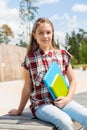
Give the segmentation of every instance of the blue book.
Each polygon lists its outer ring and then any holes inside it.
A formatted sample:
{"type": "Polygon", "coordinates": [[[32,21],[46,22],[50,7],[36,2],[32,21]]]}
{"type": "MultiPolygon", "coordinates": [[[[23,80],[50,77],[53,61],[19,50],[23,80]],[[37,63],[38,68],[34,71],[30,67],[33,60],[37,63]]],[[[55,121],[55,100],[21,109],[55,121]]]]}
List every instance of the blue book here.
{"type": "Polygon", "coordinates": [[[68,91],[68,85],[61,71],[59,66],[56,62],[52,62],[52,63],[49,68],[43,79],[44,83],[46,86],[51,95],[54,100],[58,97],[61,96],[63,96],[67,95],[68,91]],[[58,90],[59,92],[61,94],[58,94],[58,90]],[[57,89],[57,85],[58,83],[58,87],[57,89]],[[63,91],[64,92],[61,91],[62,89],[63,91]],[[62,94],[63,92],[63,95],[62,94]]]}

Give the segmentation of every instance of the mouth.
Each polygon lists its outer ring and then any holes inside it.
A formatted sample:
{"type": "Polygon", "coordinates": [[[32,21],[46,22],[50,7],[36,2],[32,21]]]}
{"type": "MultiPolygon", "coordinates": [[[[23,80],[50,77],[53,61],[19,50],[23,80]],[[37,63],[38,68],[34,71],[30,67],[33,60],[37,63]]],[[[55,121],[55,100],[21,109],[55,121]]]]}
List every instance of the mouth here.
{"type": "Polygon", "coordinates": [[[42,42],[47,43],[49,41],[47,40],[42,40],[42,42]]]}

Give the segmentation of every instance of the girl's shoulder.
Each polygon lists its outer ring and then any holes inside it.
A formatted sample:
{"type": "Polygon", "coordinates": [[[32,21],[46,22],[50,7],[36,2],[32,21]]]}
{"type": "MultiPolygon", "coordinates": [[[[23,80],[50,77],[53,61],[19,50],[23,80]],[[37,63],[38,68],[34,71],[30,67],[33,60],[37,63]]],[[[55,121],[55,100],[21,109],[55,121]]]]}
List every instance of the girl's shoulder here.
{"type": "Polygon", "coordinates": [[[67,54],[69,58],[70,58],[74,57],[66,50],[61,50],[61,52],[64,56],[65,53],[66,56],[67,54]]]}
{"type": "Polygon", "coordinates": [[[72,58],[72,56],[67,50],[63,49],[56,49],[55,50],[57,53],[61,53],[63,55],[67,55],[72,58]]]}
{"type": "Polygon", "coordinates": [[[38,49],[34,51],[29,53],[27,56],[30,57],[35,57],[40,55],[41,54],[39,49],[38,49]]]}
{"type": "Polygon", "coordinates": [[[31,53],[27,54],[27,58],[28,57],[31,58],[29,57],[34,57],[37,52],[38,51],[33,51],[35,52],[29,52],[31,53]]]}

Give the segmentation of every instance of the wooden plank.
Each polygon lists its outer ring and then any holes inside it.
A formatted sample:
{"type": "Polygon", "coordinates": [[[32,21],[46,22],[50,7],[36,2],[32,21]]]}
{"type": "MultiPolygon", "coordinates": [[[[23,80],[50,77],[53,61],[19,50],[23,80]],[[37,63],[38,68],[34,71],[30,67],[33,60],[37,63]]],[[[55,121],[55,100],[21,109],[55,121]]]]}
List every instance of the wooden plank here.
{"type": "Polygon", "coordinates": [[[14,130],[52,130],[52,126],[47,126],[43,125],[45,126],[41,126],[37,125],[39,126],[34,125],[30,125],[29,123],[29,125],[17,124],[0,124],[0,128],[1,130],[5,128],[5,129],[9,129],[10,130],[11,129],[12,130],[16,129],[14,130]]]}
{"type": "MultiPolygon", "coordinates": [[[[25,110],[23,114],[19,116],[9,116],[8,114],[6,115],[1,116],[0,119],[0,130],[57,130],[53,124],[47,123],[33,117],[30,111],[29,110],[25,110]]],[[[73,98],[75,100],[86,107],[87,107],[87,102],[86,104],[87,96],[87,92],[82,93],[76,94],[75,94],[73,98]]],[[[82,126],[80,124],[76,122],[74,122],[74,130],[83,130],[82,126]]]]}
{"type": "Polygon", "coordinates": [[[87,102],[86,104],[87,98],[87,92],[82,92],[84,93],[79,93],[74,95],[73,99],[85,107],[87,107],[87,102]]]}
{"type": "MultiPolygon", "coordinates": [[[[32,130],[36,129],[34,130],[38,129],[39,130],[38,127],[41,129],[46,129],[50,130],[51,129],[52,130],[53,129],[57,130],[56,129],[52,124],[41,121],[37,119],[30,119],[30,118],[26,120],[25,121],[26,117],[26,116],[22,116],[19,117],[22,117],[22,118],[20,118],[18,117],[20,116],[12,116],[12,119],[11,116],[6,115],[8,116],[7,117],[5,116],[4,115],[5,119],[3,119],[3,116],[0,120],[0,129],[6,128],[4,129],[8,128],[9,129],[16,129],[20,130],[21,129],[25,130],[30,129],[28,130],[32,129],[32,130]],[[23,121],[23,117],[25,118],[24,119],[23,121]],[[8,118],[10,117],[10,119],[8,118]],[[34,127],[35,125],[35,129],[34,127]]],[[[76,130],[82,128],[82,126],[76,122],[74,122],[74,126],[75,126],[74,130],[76,130]]]]}
{"type": "Polygon", "coordinates": [[[10,130],[10,129],[17,130],[15,129],[20,130],[42,130],[40,129],[45,130],[50,130],[54,129],[55,126],[49,123],[44,122],[31,116],[31,113],[28,113],[28,115],[25,113],[21,114],[23,115],[17,116],[13,116],[5,115],[1,117],[0,118],[0,129],[6,129],[6,128],[10,130]]]}
{"type": "Polygon", "coordinates": [[[79,123],[75,122],[74,123],[74,130],[83,130],[83,128],[79,123]]]}
{"type": "Polygon", "coordinates": [[[33,118],[29,119],[26,119],[26,115],[25,117],[23,115],[23,117],[21,115],[20,117],[22,117],[22,119],[20,118],[18,120],[17,116],[13,116],[14,119],[10,119],[12,118],[9,119],[10,115],[9,117],[8,115],[8,118],[2,119],[4,118],[2,117],[1,116],[0,123],[1,124],[5,124],[3,123],[8,124],[9,124],[10,121],[10,124],[22,124],[26,125],[24,124],[29,125],[36,125],[43,126],[41,125],[50,126],[54,126],[52,124],[44,122],[38,119],[31,119],[33,118]],[[23,118],[24,117],[25,118],[23,119],[23,118]]]}
{"type": "MultiPolygon", "coordinates": [[[[19,129],[17,130],[24,129],[22,130],[26,129],[24,130],[30,129],[28,130],[32,129],[32,130],[36,129],[37,128],[39,130],[38,127],[41,129],[46,129],[50,130],[51,128],[51,130],[55,128],[54,127],[52,124],[46,123],[36,119],[32,120],[34,119],[28,120],[30,119],[26,120],[24,119],[23,121],[23,116],[21,121],[21,118],[20,120],[16,120],[15,118],[15,120],[11,119],[6,119],[8,118],[0,120],[0,129],[6,128],[4,129],[8,128],[9,129],[19,129]],[[35,128],[34,127],[35,125],[35,128]]],[[[77,130],[78,127],[78,129],[82,127],[76,122],[74,122],[74,126],[75,126],[74,130],[77,130]]]]}

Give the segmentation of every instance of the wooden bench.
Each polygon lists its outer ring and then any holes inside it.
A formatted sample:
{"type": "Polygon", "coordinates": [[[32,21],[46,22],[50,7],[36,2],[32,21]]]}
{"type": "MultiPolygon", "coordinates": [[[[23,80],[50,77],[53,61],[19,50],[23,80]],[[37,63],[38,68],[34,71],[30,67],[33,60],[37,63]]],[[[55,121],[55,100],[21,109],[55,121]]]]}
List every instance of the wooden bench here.
{"type": "MultiPolygon", "coordinates": [[[[30,112],[27,110],[25,110],[22,115],[18,116],[9,116],[8,114],[6,115],[1,116],[0,119],[0,130],[57,130],[55,126],[52,124],[41,121],[40,120],[33,117],[31,113],[32,112],[30,112]]],[[[75,95],[74,98],[74,100],[78,101],[78,102],[86,107],[87,107],[87,102],[86,104],[87,98],[87,92],[83,92],[85,93],[80,93],[75,95]]],[[[76,122],[74,122],[74,130],[83,130],[82,126],[78,123],[76,122]]]]}
{"type": "Polygon", "coordinates": [[[85,65],[82,65],[82,69],[85,70],[87,69],[87,64],[83,64],[85,65]]]}

